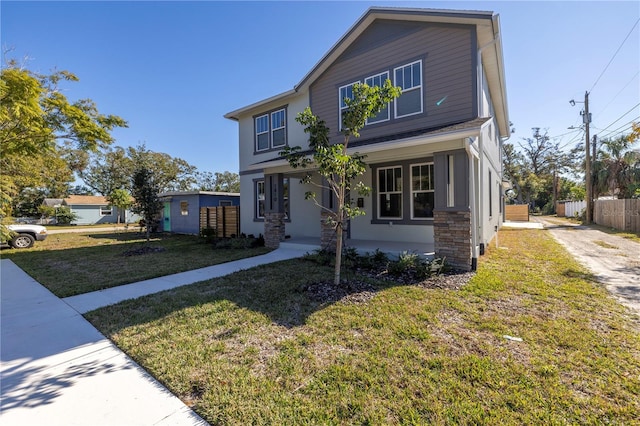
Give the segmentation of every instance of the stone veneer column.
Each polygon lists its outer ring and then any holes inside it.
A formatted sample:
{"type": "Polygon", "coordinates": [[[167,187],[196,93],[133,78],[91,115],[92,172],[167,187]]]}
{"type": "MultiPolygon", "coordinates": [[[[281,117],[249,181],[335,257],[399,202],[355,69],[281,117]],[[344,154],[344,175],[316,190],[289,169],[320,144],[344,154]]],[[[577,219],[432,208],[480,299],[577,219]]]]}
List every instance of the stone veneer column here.
{"type": "Polygon", "coordinates": [[[323,210],[321,212],[321,234],[320,243],[322,249],[326,249],[330,251],[335,251],[336,237],[336,233],[335,226],[327,222],[327,220],[331,215],[327,212],[323,210]]]}
{"type": "Polygon", "coordinates": [[[279,247],[281,241],[284,241],[285,237],[285,225],[284,221],[285,213],[265,212],[264,215],[264,231],[265,247],[274,249],[279,247]]]}
{"type": "Polygon", "coordinates": [[[434,239],[436,256],[446,259],[446,263],[457,269],[467,271],[471,270],[472,265],[471,228],[470,211],[442,211],[436,210],[434,213],[434,239]]]}

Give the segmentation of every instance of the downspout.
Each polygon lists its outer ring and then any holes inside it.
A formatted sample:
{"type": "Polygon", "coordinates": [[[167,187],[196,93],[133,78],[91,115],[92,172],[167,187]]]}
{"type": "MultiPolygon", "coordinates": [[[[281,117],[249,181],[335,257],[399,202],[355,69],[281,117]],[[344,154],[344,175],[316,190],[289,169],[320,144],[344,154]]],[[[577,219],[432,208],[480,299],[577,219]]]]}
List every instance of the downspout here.
{"type": "MultiPolygon", "coordinates": [[[[483,98],[484,88],[484,76],[482,58],[482,52],[487,48],[496,44],[500,37],[500,33],[495,33],[493,39],[479,48],[477,54],[478,101],[478,113],[479,117],[483,117],[485,115],[483,98]]],[[[484,199],[484,155],[483,136],[480,132],[478,145],[479,157],[479,205],[478,209],[479,213],[480,231],[482,243],[484,245],[484,199]]]]}
{"type": "Polygon", "coordinates": [[[471,150],[471,144],[475,141],[471,138],[465,138],[465,147],[469,160],[469,171],[470,175],[469,182],[469,197],[471,220],[471,235],[472,253],[471,270],[473,271],[477,270],[478,251],[477,222],[476,208],[475,191],[474,183],[475,181],[474,158],[475,157],[471,150]]]}

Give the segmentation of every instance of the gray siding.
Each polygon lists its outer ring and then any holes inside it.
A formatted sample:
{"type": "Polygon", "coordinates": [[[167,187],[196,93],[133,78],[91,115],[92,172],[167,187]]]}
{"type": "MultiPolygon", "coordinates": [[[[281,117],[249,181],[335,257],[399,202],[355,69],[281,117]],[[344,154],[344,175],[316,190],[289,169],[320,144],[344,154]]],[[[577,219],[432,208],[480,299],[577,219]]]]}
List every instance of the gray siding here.
{"type": "Polygon", "coordinates": [[[340,141],[338,119],[338,87],[388,70],[393,83],[393,69],[419,59],[423,60],[423,113],[398,119],[393,118],[393,104],[390,121],[366,126],[360,133],[362,140],[430,128],[472,119],[477,116],[476,84],[475,70],[476,62],[476,48],[475,29],[471,26],[422,23],[398,23],[382,20],[372,24],[310,88],[311,109],[328,124],[336,141],[340,141]],[[438,107],[437,102],[446,97],[438,107]]]}

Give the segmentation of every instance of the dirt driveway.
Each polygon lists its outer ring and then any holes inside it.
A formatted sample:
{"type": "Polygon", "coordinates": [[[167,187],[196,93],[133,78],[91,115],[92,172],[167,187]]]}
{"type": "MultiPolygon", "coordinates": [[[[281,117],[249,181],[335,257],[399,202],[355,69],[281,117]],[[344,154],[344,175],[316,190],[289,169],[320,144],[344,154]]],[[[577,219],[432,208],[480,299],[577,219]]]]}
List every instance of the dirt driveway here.
{"type": "Polygon", "coordinates": [[[542,223],[547,230],[581,263],[587,267],[605,287],[612,294],[623,304],[631,308],[640,316],[640,244],[634,241],[619,236],[613,235],[585,226],[577,225],[559,218],[551,217],[532,217],[532,220],[542,223]]]}

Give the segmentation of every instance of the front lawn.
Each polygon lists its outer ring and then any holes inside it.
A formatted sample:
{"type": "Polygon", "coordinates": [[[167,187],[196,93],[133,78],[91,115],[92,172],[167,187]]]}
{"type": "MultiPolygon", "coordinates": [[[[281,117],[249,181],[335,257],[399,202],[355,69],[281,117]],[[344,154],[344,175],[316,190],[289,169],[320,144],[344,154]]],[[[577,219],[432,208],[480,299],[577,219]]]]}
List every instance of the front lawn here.
{"type": "Polygon", "coordinates": [[[640,344],[638,320],[616,302],[543,230],[500,230],[500,250],[490,246],[472,280],[458,291],[422,285],[404,285],[372,280],[373,291],[332,302],[316,298],[309,285],[330,278],[332,269],[301,259],[271,264],[93,311],[85,315],[94,325],[211,424],[634,424],[640,416],[640,344]]]}
{"type": "Polygon", "coordinates": [[[241,249],[213,249],[211,244],[205,244],[200,237],[186,235],[154,234],[149,246],[155,248],[161,248],[165,251],[143,254],[137,254],[141,248],[146,246],[145,236],[138,232],[123,232],[114,233],[74,233],[50,234],[44,242],[37,242],[31,250],[2,250],[2,257],[10,259],[31,276],[59,297],[66,297],[199,268],[266,253],[268,249],[263,248],[241,249]]]}

